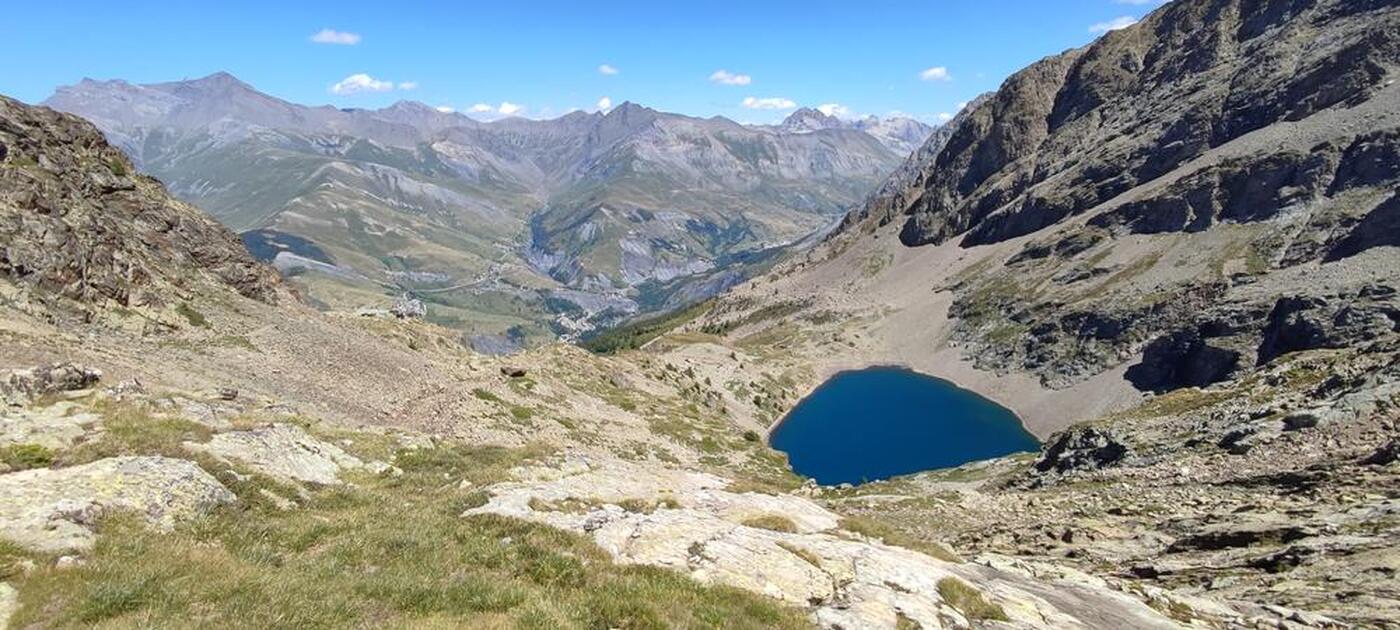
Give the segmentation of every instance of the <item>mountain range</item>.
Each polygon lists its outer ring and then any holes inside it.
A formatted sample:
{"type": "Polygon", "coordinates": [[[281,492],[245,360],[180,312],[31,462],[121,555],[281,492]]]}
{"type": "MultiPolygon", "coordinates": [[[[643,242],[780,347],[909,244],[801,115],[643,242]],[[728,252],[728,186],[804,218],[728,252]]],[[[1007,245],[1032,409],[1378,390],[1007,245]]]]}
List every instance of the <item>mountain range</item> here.
{"type": "Polygon", "coordinates": [[[328,308],[353,309],[408,291],[429,302],[431,319],[475,333],[571,333],[647,310],[673,307],[739,282],[782,247],[825,227],[858,202],[931,131],[920,122],[904,119],[846,121],[804,108],[775,126],[745,126],[721,117],[703,119],[664,113],[628,102],[605,112],[574,112],[550,121],[510,118],[488,123],[407,100],[379,110],[300,106],[262,93],[225,72],[199,79],[146,85],[88,80],[59,89],[44,104],[92,120],[139,168],[160,178],[175,195],[207,210],[243,236],[250,249],[291,276],[311,299],[328,308]]]}
{"type": "MultiPolygon", "coordinates": [[[[617,199],[673,199],[682,180],[702,199],[782,199],[789,217],[837,218],[792,200],[834,194],[835,183],[786,188],[762,177],[841,171],[863,162],[832,143],[883,147],[875,136],[806,109],[773,128],[673,117],[632,105],[550,121],[473,122],[410,104],[373,112],[299,108],[257,95],[227,76],[157,88],[104,84],[125,96],[90,103],[106,133],[79,117],[0,98],[0,366],[0,483],[0,626],[187,625],[270,627],[454,626],[828,628],[1394,628],[1400,623],[1400,154],[1400,5],[1393,0],[1172,0],[1134,24],[1027,66],[932,133],[837,225],[779,256],[757,246],[722,249],[747,276],[710,301],[612,329],[584,347],[560,341],[497,357],[462,347],[460,330],[415,318],[363,317],[311,308],[295,291],[352,304],[412,285],[427,300],[438,269],[404,265],[481,243],[486,285],[547,298],[569,319],[585,300],[639,300],[649,279],[622,290],[641,255],[642,225],[763,243],[752,207],[723,212],[637,209],[617,199]],[[798,477],[764,437],[836,372],[890,364],[945,379],[1008,408],[1041,443],[1039,450],[853,485],[826,486],[798,477]],[[160,154],[209,169],[174,184],[230,203],[251,228],[238,235],[144,174],[124,152],[154,171],[160,154]],[[260,226],[259,181],[302,184],[308,172],[333,174],[260,226]],[[515,238],[464,240],[471,221],[494,218],[515,238]],[[754,236],[704,228],[705,217],[745,218],[754,236]],[[586,244],[617,239],[615,268],[588,258],[586,244]],[[834,164],[784,162],[816,144],[834,164]],[[145,119],[201,121],[195,131],[143,126],[145,119]],[[219,85],[225,98],[192,98],[219,85]],[[283,266],[280,276],[248,251],[283,266]]],[[[720,274],[694,274],[709,289],[731,283],[720,274]]],[[[498,324],[528,319],[501,306],[498,324]]]]}

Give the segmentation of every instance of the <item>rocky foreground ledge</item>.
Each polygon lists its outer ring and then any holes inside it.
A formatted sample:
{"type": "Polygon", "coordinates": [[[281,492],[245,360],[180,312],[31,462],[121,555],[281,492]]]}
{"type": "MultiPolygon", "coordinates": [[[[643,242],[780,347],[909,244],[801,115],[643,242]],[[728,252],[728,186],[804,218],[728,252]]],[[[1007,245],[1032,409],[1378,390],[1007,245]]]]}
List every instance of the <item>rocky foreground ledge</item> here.
{"type": "Polygon", "coordinates": [[[465,514],[498,514],[542,523],[561,529],[588,534],[619,563],[659,566],[683,572],[700,581],[734,586],[809,608],[814,622],[827,628],[960,628],[978,626],[1029,628],[1177,628],[1191,618],[1244,621],[1239,611],[1209,601],[1175,599],[1168,604],[1181,618],[1175,619],[1115,584],[1072,569],[1057,568],[990,554],[965,562],[949,554],[942,558],[891,545],[843,528],[840,517],[803,496],[731,491],[732,482],[714,475],[647,466],[623,461],[569,457],[553,465],[519,468],[512,472],[516,480],[490,487],[491,500],[465,514]]]}

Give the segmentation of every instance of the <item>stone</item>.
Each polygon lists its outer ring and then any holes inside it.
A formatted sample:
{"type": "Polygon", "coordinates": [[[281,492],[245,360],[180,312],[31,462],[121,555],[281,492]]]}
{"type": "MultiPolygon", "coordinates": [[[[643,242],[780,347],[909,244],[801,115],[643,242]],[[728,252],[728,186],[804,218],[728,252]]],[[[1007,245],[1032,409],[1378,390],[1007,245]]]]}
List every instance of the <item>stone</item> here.
{"type": "Polygon", "coordinates": [[[1130,449],[1118,439],[1112,431],[1090,426],[1078,426],[1066,430],[1053,437],[1034,466],[1037,471],[1062,473],[1095,470],[1116,464],[1129,455],[1130,449]]]}
{"type": "Polygon", "coordinates": [[[1364,459],[1362,463],[1377,466],[1385,466],[1400,460],[1400,438],[1390,440],[1364,459]]]}
{"type": "Polygon", "coordinates": [[[227,401],[232,401],[237,399],[240,391],[234,388],[222,387],[215,392],[217,396],[220,400],[227,401]]]}
{"type": "Polygon", "coordinates": [[[1307,410],[1291,413],[1283,418],[1282,423],[1284,431],[1295,431],[1307,428],[1312,428],[1317,426],[1323,421],[1323,412],[1316,410],[1307,410]]]}
{"type": "Polygon", "coordinates": [[[16,589],[8,583],[0,582],[0,628],[8,628],[10,620],[18,608],[18,593],[16,589]]]}
{"type": "Polygon", "coordinates": [[[365,469],[372,474],[379,476],[399,476],[403,474],[403,471],[397,467],[381,461],[372,461],[365,464],[365,469]]]}
{"type": "Polygon", "coordinates": [[[93,528],[100,516],[111,510],[131,511],[143,515],[152,526],[166,531],[178,523],[201,515],[220,505],[236,502],[236,496],[196,464],[180,459],[141,456],[109,458],[69,468],[28,470],[0,476],[0,535],[26,548],[48,553],[79,552],[90,548],[96,538],[93,528]]]}
{"type": "Polygon", "coordinates": [[[527,375],[527,371],[525,368],[517,366],[502,366],[500,369],[501,374],[510,378],[521,378],[527,375]]]}
{"type": "Polygon", "coordinates": [[[342,470],[364,468],[364,463],[333,444],[314,438],[299,427],[291,425],[273,425],[265,428],[216,434],[206,443],[186,442],[185,446],[191,449],[206,452],[219,457],[244,463],[256,471],[280,479],[327,485],[341,484],[338,475],[342,470]]]}
{"type": "Polygon", "coordinates": [[[7,193],[0,203],[0,234],[5,234],[5,254],[0,260],[0,276],[13,283],[29,298],[19,305],[26,309],[42,309],[55,317],[79,321],[111,308],[157,307],[178,319],[172,297],[189,295],[195,287],[227,287],[251,299],[274,303],[282,285],[277,271],[257,261],[233,232],[197,208],[171,198],[158,181],[138,174],[132,162],[91,123],[82,118],[0,97],[0,141],[12,147],[23,146],[25,155],[37,161],[45,176],[37,177],[20,168],[0,169],[0,189],[7,193]]]}
{"type": "Polygon", "coordinates": [[[390,309],[390,313],[400,319],[412,319],[421,318],[426,315],[426,308],[422,301],[412,297],[408,294],[404,294],[394,302],[390,309]]]}
{"type": "Polygon", "coordinates": [[[72,446],[100,428],[100,416],[84,411],[79,405],[66,401],[61,401],[49,406],[40,408],[0,408],[0,447],[9,445],[34,444],[53,450],[62,450],[72,446]]]}
{"type": "Polygon", "coordinates": [[[11,405],[22,405],[37,397],[47,394],[68,391],[87,389],[100,380],[102,373],[98,370],[69,363],[60,363],[19,370],[12,370],[0,376],[0,395],[11,405]]]}
{"type": "Polygon", "coordinates": [[[939,581],[953,577],[974,587],[1004,609],[1012,627],[1105,627],[1172,628],[1177,626],[1159,612],[1081,573],[1064,571],[1050,577],[1040,577],[1018,562],[993,556],[984,564],[949,562],[840,530],[838,516],[802,496],[728,492],[728,481],[709,474],[611,460],[578,467],[567,460],[559,465],[518,469],[512,473],[518,480],[492,485],[488,502],[463,514],[499,514],[590,535],[617,563],[655,566],[680,571],[701,582],[735,587],[808,609],[817,625],[824,628],[896,628],[902,617],[925,628],[968,627],[968,620],[940,596],[939,581]],[[761,515],[788,517],[795,531],[775,531],[744,524],[761,515]],[[548,508],[570,498],[604,504],[586,513],[548,508]],[[624,502],[656,505],[650,512],[631,512],[617,505],[624,502]]]}

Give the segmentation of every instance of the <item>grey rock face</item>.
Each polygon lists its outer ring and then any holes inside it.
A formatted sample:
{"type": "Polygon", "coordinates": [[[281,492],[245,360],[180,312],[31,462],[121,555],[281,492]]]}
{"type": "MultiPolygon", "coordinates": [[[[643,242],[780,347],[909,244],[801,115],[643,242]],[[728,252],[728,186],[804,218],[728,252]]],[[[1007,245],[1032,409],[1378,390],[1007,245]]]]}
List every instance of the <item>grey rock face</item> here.
{"type": "Polygon", "coordinates": [[[125,307],[167,304],[175,291],[203,282],[223,283],[249,298],[274,301],[279,285],[276,274],[253,259],[233,234],[194,208],[171,199],[156,180],[138,175],[123,153],[108,145],[95,127],[78,118],[0,97],[0,141],[10,146],[0,178],[0,276],[28,289],[36,300],[59,301],[81,310],[110,303],[125,307]]]}
{"type": "Polygon", "coordinates": [[[247,431],[236,431],[216,434],[207,444],[186,443],[188,448],[207,452],[222,458],[243,462],[260,472],[281,479],[327,485],[341,484],[338,476],[341,470],[363,468],[365,463],[334,445],[314,438],[298,427],[289,425],[278,425],[247,431]]]}
{"type": "Polygon", "coordinates": [[[1130,455],[1130,449],[1111,431],[1093,427],[1074,427],[1059,434],[1050,441],[1035,464],[1035,469],[1041,472],[1066,473],[1080,471],[1090,471],[1116,464],[1130,455]]]}
{"type": "Polygon", "coordinates": [[[35,397],[57,392],[79,390],[94,386],[101,377],[101,371],[94,369],[80,366],[70,363],[63,363],[18,370],[12,370],[0,376],[0,396],[9,404],[22,404],[35,397]]]}
{"type": "Polygon", "coordinates": [[[402,319],[421,318],[426,315],[426,308],[421,300],[405,295],[397,299],[391,307],[390,312],[396,317],[402,319]]]}
{"type": "MultiPolygon", "coordinates": [[[[900,239],[910,245],[940,243],[961,235],[963,245],[987,244],[1030,233],[1088,210],[1247,133],[1304,118],[1324,110],[1360,104],[1384,88],[1385,71],[1400,55],[1399,17],[1393,4],[1332,1],[1303,5],[1288,0],[1176,2],[1150,15],[1138,26],[1105,35],[1090,46],[1044,60],[1012,76],[994,97],[973,111],[935,158],[939,167],[916,183],[899,211],[908,214],[900,239]]],[[[1365,165],[1328,186],[1330,170],[1324,155],[1286,152],[1251,156],[1204,170],[1161,197],[1124,206],[1123,213],[1138,230],[1199,229],[1217,220],[1257,220],[1296,200],[1396,178],[1395,166],[1376,159],[1394,149],[1366,146],[1365,165]]]]}
{"type": "Polygon", "coordinates": [[[1400,308],[1394,302],[1395,290],[1387,286],[1376,286],[1356,295],[1339,296],[1331,299],[1323,297],[1287,297],[1279,299],[1270,313],[1264,327],[1258,353],[1258,361],[1262,366],[1283,353],[1319,348],[1338,348],[1355,346],[1400,329],[1400,308]]]}
{"type": "Polygon", "coordinates": [[[237,498],[215,479],[192,462],[162,457],[117,457],[69,468],[32,470],[0,475],[0,535],[25,547],[51,553],[87,549],[94,543],[97,519],[108,510],[129,510],[142,515],[154,526],[167,530],[177,523],[198,516],[220,505],[234,502],[237,498]]]}

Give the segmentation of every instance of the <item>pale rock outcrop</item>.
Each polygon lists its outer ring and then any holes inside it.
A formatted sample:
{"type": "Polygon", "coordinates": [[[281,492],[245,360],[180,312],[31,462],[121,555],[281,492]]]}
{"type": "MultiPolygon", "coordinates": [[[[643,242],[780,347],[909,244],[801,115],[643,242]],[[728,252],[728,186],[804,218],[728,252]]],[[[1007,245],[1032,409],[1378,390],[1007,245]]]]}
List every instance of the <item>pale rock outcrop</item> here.
{"type": "Polygon", "coordinates": [[[16,611],[18,604],[18,593],[13,587],[6,583],[0,583],[0,628],[8,627],[9,621],[16,611]]]}
{"type": "Polygon", "coordinates": [[[68,363],[62,363],[8,371],[0,376],[0,397],[5,403],[18,406],[27,404],[35,397],[52,393],[85,389],[94,385],[101,377],[101,371],[68,363]]]}
{"type": "Polygon", "coordinates": [[[329,485],[342,483],[337,476],[342,470],[363,468],[366,464],[335,445],[316,439],[299,427],[291,425],[272,425],[264,428],[215,434],[207,443],[186,443],[187,448],[206,452],[221,458],[235,460],[245,463],[257,471],[281,479],[329,485]]]}
{"type": "Polygon", "coordinates": [[[100,516],[113,510],[141,513],[151,525],[166,531],[177,523],[205,513],[219,505],[235,502],[237,497],[193,462],[171,458],[142,456],[109,458],[69,468],[28,470],[0,476],[0,536],[27,548],[52,553],[90,549],[95,539],[93,527],[100,516]]]}
{"type": "Polygon", "coordinates": [[[980,564],[948,562],[838,529],[839,517],[813,502],[797,496],[728,492],[726,480],[713,475],[618,461],[595,462],[574,458],[555,466],[516,469],[516,480],[491,487],[492,499],[465,515],[489,513],[511,516],[589,535],[618,562],[666,567],[684,572],[703,583],[730,585],[810,609],[814,621],[825,628],[895,628],[901,616],[927,629],[969,627],[968,618],[940,596],[938,583],[946,578],[956,578],[974,586],[1007,613],[1006,627],[1101,628],[1173,628],[1179,625],[1136,599],[1083,574],[1042,577],[996,556],[980,564]],[[756,516],[783,516],[791,521],[795,532],[776,531],[743,524],[756,516]],[[629,511],[624,505],[647,505],[650,511],[629,511]],[[588,512],[567,508],[571,505],[599,506],[588,512]]]}
{"type": "Polygon", "coordinates": [[[101,422],[97,415],[79,410],[79,406],[70,402],[63,401],[43,408],[0,408],[0,447],[21,444],[34,444],[56,450],[70,447],[101,422]]]}

